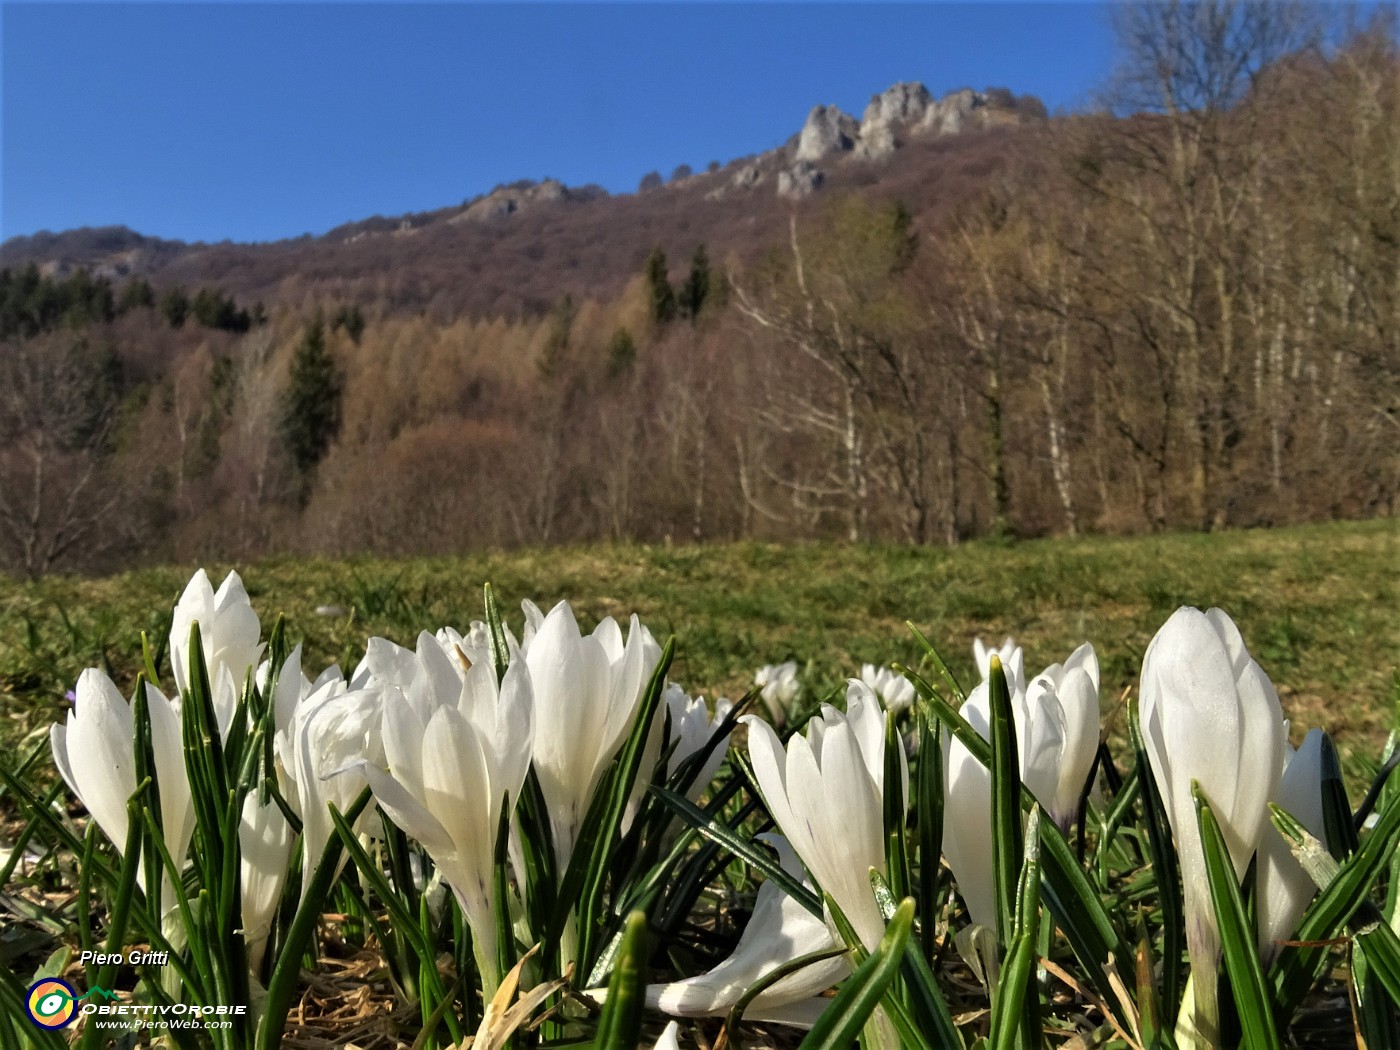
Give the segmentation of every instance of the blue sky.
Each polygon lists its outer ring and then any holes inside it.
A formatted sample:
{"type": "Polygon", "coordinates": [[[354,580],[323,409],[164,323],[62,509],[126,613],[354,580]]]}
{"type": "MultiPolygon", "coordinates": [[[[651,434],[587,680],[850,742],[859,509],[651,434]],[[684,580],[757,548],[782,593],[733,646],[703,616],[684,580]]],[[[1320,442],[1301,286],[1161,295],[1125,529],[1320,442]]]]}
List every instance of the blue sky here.
{"type": "Polygon", "coordinates": [[[1105,6],[1092,3],[764,4],[4,3],[0,5],[0,237],[88,225],[124,224],[144,233],[190,240],[266,240],[324,231],[344,221],[449,206],[513,179],[552,176],[572,185],[596,182],[615,192],[632,191],[645,172],[722,161],[774,147],[798,130],[811,106],[828,102],[858,116],[871,95],[899,80],[922,80],[936,95],[963,86],[997,85],[1040,96],[1053,110],[1086,104],[1111,67],[1112,47],[1105,6]]]}

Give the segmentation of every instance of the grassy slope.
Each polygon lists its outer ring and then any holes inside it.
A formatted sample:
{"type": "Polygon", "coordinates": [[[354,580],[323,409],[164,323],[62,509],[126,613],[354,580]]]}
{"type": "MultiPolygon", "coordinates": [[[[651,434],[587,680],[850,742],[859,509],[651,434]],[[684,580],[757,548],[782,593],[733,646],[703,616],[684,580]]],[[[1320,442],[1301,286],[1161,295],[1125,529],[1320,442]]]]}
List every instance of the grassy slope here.
{"type": "MultiPolygon", "coordinates": [[[[287,614],[293,637],[306,639],[311,673],[333,659],[352,667],[371,633],[411,644],[416,631],[480,618],[480,584],[491,580],[510,615],[524,596],[546,605],[567,596],[584,622],[636,611],[658,636],[676,632],[680,648],[673,676],[693,690],[738,696],[760,664],[793,657],[808,662],[807,681],[818,692],[834,687],[864,661],[914,660],[917,653],[903,622],[912,618],[945,653],[958,673],[971,678],[970,641],[1012,635],[1027,647],[1027,669],[1037,670],[1087,639],[1094,642],[1104,666],[1105,707],[1135,682],[1141,656],[1154,632],[1179,604],[1220,605],[1236,618],[1252,651],[1278,686],[1297,739],[1305,728],[1322,723],[1360,753],[1376,753],[1388,726],[1392,676],[1400,660],[1400,534],[1392,521],[1225,534],[1039,541],[1015,544],[974,543],[954,550],[889,547],[735,545],[667,548],[629,546],[481,554],[449,560],[267,560],[240,569],[266,628],[278,611],[287,614]],[[313,611],[320,604],[342,605],[351,615],[321,616],[313,611]]],[[[139,631],[164,632],[164,616],[191,570],[181,566],[95,580],[55,579],[31,585],[0,579],[0,736],[9,740],[58,716],[63,696],[84,666],[107,663],[123,687],[129,686],[139,655],[139,631]]]]}

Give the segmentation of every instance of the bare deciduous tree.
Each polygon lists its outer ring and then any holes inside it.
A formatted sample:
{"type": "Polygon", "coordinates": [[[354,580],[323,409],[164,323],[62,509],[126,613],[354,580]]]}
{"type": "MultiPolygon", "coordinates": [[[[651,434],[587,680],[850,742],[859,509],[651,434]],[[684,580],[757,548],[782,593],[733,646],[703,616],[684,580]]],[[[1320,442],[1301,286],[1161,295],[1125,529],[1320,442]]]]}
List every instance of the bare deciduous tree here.
{"type": "Polygon", "coordinates": [[[122,499],[122,491],[105,476],[117,404],[115,391],[108,386],[96,355],[66,334],[11,343],[0,348],[0,554],[10,566],[32,578],[118,542],[112,516],[122,499]]]}

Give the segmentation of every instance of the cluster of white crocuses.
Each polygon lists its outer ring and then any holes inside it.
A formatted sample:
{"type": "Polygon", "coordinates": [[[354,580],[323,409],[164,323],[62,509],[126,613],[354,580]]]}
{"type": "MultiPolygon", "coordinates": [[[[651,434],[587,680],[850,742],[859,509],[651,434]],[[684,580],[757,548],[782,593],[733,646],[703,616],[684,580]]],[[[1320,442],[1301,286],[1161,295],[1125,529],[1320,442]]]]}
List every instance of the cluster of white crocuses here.
{"type": "MultiPolygon", "coordinates": [[[[1142,672],[1141,718],[1147,751],[1180,852],[1197,1001],[1184,1003],[1181,1037],[1199,1046],[1211,1022],[1219,947],[1191,788],[1193,780],[1211,803],[1225,831],[1240,879],[1258,849],[1260,954],[1269,959],[1295,926],[1315,892],[1312,882],[1267,818],[1267,802],[1276,801],[1321,837],[1320,730],[1310,732],[1296,753],[1286,743],[1287,730],[1273,686],[1249,655],[1235,625],[1223,611],[1183,608],[1171,617],[1150,644],[1142,672]]],[[[767,723],[747,715],[750,760],[760,790],[782,837],[768,837],[793,875],[805,871],[837,902],[866,948],[874,948],[884,927],[866,875],[872,869],[887,876],[883,828],[885,710],[896,706],[873,667],[848,687],[845,713],[827,706],[784,745],[767,723]]],[[[1011,697],[1021,781],[1062,830],[1072,822],[1087,790],[1101,734],[1099,660],[1089,643],[1027,681],[1022,650],[1008,638],[997,650],[976,641],[973,652],[982,680],[970,693],[960,712],[985,739],[990,738],[989,673],[993,655],[1001,665],[1011,697]]],[[[833,929],[767,883],[734,954],[705,975],[649,988],[650,1005],[675,1015],[725,1014],[756,981],[791,959],[840,945],[833,929]]],[[[955,736],[944,733],[945,796],[944,855],[973,924],[993,928],[996,920],[991,833],[991,773],[955,736]]],[[[749,1016],[809,1024],[823,1003],[812,999],[846,971],[837,959],[814,964],[771,985],[751,1005],[749,1016]]],[[[765,684],[784,680],[774,667],[765,684]]]]}
{"type": "MultiPolygon", "coordinates": [[[[557,869],[566,869],[594,793],[630,731],[662,649],[634,615],[626,632],[610,617],[585,636],[566,602],[545,613],[527,601],[521,638],[506,632],[508,659],[500,674],[485,625],[420,634],[413,650],[376,637],[348,680],[336,666],[309,680],[295,649],[272,681],[255,613],[236,573],[215,590],[202,571],[191,580],[175,610],[169,647],[175,696],[145,684],[163,838],[176,867],[185,865],[195,822],[181,731],[181,698],[189,696],[188,638],[197,622],[219,731],[228,737],[248,681],[272,689],[275,771],[280,793],[302,824],[302,895],[334,831],[330,806],[344,812],[367,784],[379,809],[421,845],[462,906],[487,994],[498,980],[493,879],[496,834],[533,767],[547,809],[557,869]]],[[[1214,807],[1239,877],[1259,852],[1259,937],[1265,956],[1290,932],[1312,894],[1310,882],[1267,819],[1267,802],[1276,800],[1320,836],[1320,733],[1292,752],[1276,693],[1225,613],[1182,608],[1149,645],[1142,671],[1140,720],[1146,753],[1180,853],[1195,993],[1182,1033],[1195,1041],[1212,1039],[1218,941],[1192,792],[1193,782],[1214,807]]],[[[800,692],[796,662],[762,668],[756,681],[773,722],[745,715],[752,775],[778,831],[766,837],[787,873],[828,893],[869,950],[885,929],[867,874],[885,870],[886,716],[914,703],[914,686],[888,669],[868,665],[848,683],[844,711],[828,704],[785,742],[776,734],[800,692]]],[[[1087,791],[1101,733],[1099,660],[1088,643],[1028,680],[1023,651],[1008,639],[998,650],[974,646],[981,682],[968,696],[961,714],[984,737],[989,736],[992,656],[997,657],[1011,698],[1021,779],[1049,818],[1064,829],[1074,820],[1087,791]]],[[[52,728],[53,757],[63,778],[119,851],[127,840],[126,800],[137,790],[132,708],[105,674],[84,671],[67,722],[52,728]]],[[[651,1005],[677,1017],[725,1013],[762,977],[795,958],[841,945],[831,925],[767,882],[733,954],[706,974],[648,988],[651,1005]]],[[[957,738],[944,732],[945,855],[972,924],[994,927],[990,772],[957,738]]],[[[255,970],[284,887],[295,837],[280,807],[251,791],[240,828],[243,932],[255,970]]],[[[708,744],[730,708],[725,701],[714,711],[671,684],[645,742],[646,782],[662,757],[662,723],[672,726],[665,775],[708,744]]],[[[833,957],[791,973],[751,1002],[749,1016],[809,1025],[828,1000],[819,997],[850,968],[846,957],[833,957]]],[[[718,746],[693,784],[692,799],[709,783],[725,754],[718,746]]],[[[903,798],[908,799],[908,770],[902,747],[896,751],[903,798]]],[[[629,824],[646,783],[640,783],[624,820],[629,824]]]]}
{"type": "MultiPolygon", "coordinates": [[[[527,600],[522,638],[509,637],[510,665],[498,683],[485,625],[474,624],[465,636],[449,628],[420,635],[413,651],[378,637],[369,640],[365,657],[348,680],[333,665],[312,682],[302,673],[300,648],[290,654],[273,685],[275,769],[280,793],[302,823],[302,897],[335,830],[329,806],[345,812],[367,783],[379,808],[422,845],[461,904],[472,929],[475,953],[488,988],[496,983],[495,927],[491,897],[493,846],[503,806],[512,807],[532,766],[550,816],[555,861],[561,871],[567,866],[593,793],[629,731],[662,650],[634,615],[627,634],[609,617],[585,636],[564,601],[545,614],[527,600]]],[[[220,735],[226,740],[250,675],[264,688],[271,683],[256,616],[238,574],[230,574],[216,591],[202,569],[190,582],[176,606],[168,645],[176,693],[169,699],[152,684],[146,684],[163,838],[175,865],[184,866],[196,824],[181,732],[181,700],[189,692],[188,639],[197,622],[220,735]]],[[[92,668],[81,675],[67,722],[51,727],[52,749],[60,774],[120,852],[127,838],[126,800],[137,790],[132,708],[105,674],[92,668]]],[[[294,835],[279,806],[249,792],[240,829],[242,920],[251,965],[255,970],[288,873],[294,835]]],[[[672,685],[663,696],[676,745],[668,750],[669,771],[705,745],[730,706],[711,717],[705,704],[672,685]]],[[[651,763],[659,761],[665,713],[659,710],[647,745],[651,763]]],[[[719,746],[702,772],[706,783],[725,753],[719,746]]]]}
{"type": "MultiPolygon", "coordinates": [[[[169,698],[153,683],[145,683],[145,704],[149,713],[154,777],[159,786],[161,827],[166,847],[177,866],[183,866],[195,828],[195,812],[186,771],[181,725],[181,698],[191,686],[188,645],[191,624],[200,623],[203,655],[220,733],[226,739],[248,674],[255,672],[262,652],[259,624],[239,577],[232,573],[216,592],[202,571],[191,580],[175,609],[170,636],[171,669],[177,692],[169,698]]],[[[51,747],[59,773],[119,852],[127,841],[127,800],[137,789],[133,710],[104,672],[90,668],[80,676],[66,723],[51,728],[51,747]]],[[[287,821],[274,802],[261,803],[254,792],[245,799],[240,827],[242,912],[249,961],[255,969],[262,955],[270,920],[287,874],[292,837],[287,821]]],[[[166,912],[174,909],[173,888],[165,877],[159,890],[166,912]]],[[[285,678],[287,688],[309,687],[295,667],[285,678]]],[[[144,868],[138,866],[137,881],[148,894],[157,889],[146,885],[144,868]]],[[[295,700],[279,704],[279,712],[294,708],[295,700]]]]}

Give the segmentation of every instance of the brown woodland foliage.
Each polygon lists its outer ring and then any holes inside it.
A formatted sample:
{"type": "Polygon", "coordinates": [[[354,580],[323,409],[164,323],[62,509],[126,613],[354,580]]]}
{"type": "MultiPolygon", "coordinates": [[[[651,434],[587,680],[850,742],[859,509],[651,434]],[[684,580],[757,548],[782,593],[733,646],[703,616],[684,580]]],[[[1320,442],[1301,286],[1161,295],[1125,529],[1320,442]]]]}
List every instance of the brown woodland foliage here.
{"type": "MultiPolygon", "coordinates": [[[[140,310],[86,330],[4,347],[11,372],[60,345],[111,346],[123,365],[121,392],[99,435],[61,434],[61,468],[75,478],[126,478],[107,514],[110,557],[244,556],[264,550],[441,554],[476,547],[602,540],[842,539],[944,544],[983,534],[1039,535],[1249,526],[1394,514],[1400,481],[1400,71],[1393,24],[1381,22],[1324,52],[1291,6],[1273,4],[1282,20],[1231,37],[1245,55],[1181,49],[1168,77],[1151,49],[1167,36],[1205,31],[1162,21],[1185,5],[1149,5],[1159,22],[1125,28],[1125,116],[1102,112],[912,144],[881,168],[856,168],[810,202],[767,208],[741,223],[735,204],[667,187],[632,198],[557,202],[457,236],[496,241],[492,272],[478,288],[436,280],[433,254],[449,243],[384,234],[381,261],[358,278],[320,277],[312,264],[261,288],[271,320],[245,334],[162,327],[140,310]],[[331,325],[327,343],[343,380],[342,427],[311,479],[298,479],[277,434],[289,359],[309,320],[350,303],[364,311],[363,332],[331,325]],[[714,260],[710,293],[696,317],[657,321],[642,270],[652,248],[664,248],[678,289],[701,242],[714,260]],[[587,220],[556,222],[559,208],[587,220]]],[[[6,500],[33,480],[34,448],[55,449],[51,419],[6,422],[6,500]]],[[[13,542],[2,555],[15,568],[93,567],[94,554],[37,564],[13,542]]]]}

